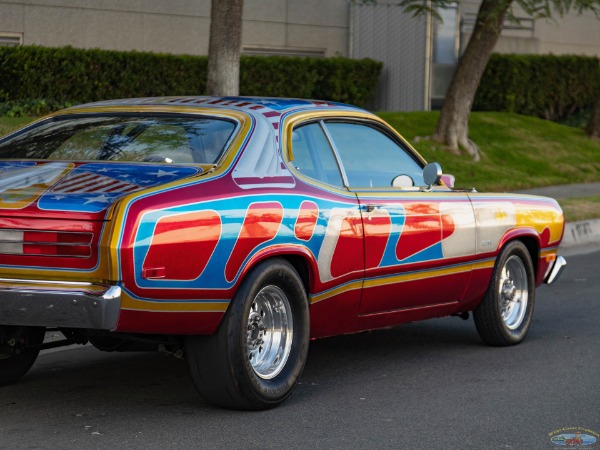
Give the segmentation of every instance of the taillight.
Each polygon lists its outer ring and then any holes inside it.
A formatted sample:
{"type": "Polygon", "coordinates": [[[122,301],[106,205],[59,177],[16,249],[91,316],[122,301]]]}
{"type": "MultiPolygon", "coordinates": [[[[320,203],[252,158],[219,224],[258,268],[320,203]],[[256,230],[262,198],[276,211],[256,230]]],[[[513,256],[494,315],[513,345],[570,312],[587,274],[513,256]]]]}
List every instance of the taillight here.
{"type": "Polygon", "coordinates": [[[28,230],[0,229],[0,253],[5,254],[19,255],[40,256],[77,257],[85,258],[91,256],[92,233],[82,232],[49,231],[33,230],[28,230]]]}

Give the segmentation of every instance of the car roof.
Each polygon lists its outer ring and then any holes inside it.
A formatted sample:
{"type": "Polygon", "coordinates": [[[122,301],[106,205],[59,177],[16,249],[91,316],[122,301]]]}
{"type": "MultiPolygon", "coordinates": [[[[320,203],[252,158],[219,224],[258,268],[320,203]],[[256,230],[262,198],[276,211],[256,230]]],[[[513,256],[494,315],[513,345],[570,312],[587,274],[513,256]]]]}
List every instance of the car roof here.
{"type": "Polygon", "coordinates": [[[212,108],[226,110],[242,111],[251,115],[267,117],[274,116],[280,116],[285,113],[317,109],[334,111],[336,110],[353,111],[365,113],[363,109],[347,104],[321,100],[309,100],[293,98],[263,97],[256,97],[180,96],[172,97],[159,97],[137,98],[110,100],[84,104],[75,106],[64,111],[75,112],[79,109],[102,108],[107,108],[150,106],[197,108],[212,108]]]}

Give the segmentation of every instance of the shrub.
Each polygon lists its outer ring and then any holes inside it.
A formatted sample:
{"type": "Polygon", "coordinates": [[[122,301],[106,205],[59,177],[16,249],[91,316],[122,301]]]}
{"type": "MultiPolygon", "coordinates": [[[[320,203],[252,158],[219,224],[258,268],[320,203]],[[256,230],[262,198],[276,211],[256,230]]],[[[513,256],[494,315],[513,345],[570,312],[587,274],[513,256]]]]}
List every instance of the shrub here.
{"type": "Polygon", "coordinates": [[[600,93],[600,59],[596,57],[579,56],[531,55],[506,55],[494,54],[491,58],[482,79],[474,101],[473,110],[512,112],[540,117],[552,120],[559,120],[590,107],[600,93]]]}
{"type": "MultiPolygon", "coordinates": [[[[0,102],[8,103],[10,109],[19,107],[18,101],[29,101],[43,98],[47,105],[72,104],[119,98],[175,95],[202,95],[206,84],[207,58],[202,56],[173,55],[139,52],[122,52],[95,49],[91,50],[77,49],[71,47],[49,48],[34,46],[0,47],[0,102]]],[[[241,60],[240,95],[314,98],[352,103],[363,107],[375,90],[382,64],[369,59],[355,60],[344,58],[317,58],[244,56],[241,60]]]]}

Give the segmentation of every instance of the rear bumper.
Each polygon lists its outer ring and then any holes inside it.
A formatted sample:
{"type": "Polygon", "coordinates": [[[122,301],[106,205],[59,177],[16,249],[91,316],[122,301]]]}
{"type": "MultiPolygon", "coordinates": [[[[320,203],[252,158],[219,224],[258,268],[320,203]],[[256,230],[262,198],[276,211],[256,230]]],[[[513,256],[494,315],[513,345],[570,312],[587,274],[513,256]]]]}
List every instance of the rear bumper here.
{"type": "Polygon", "coordinates": [[[112,330],[116,329],[119,317],[121,298],[121,287],[115,286],[77,282],[57,282],[0,278],[0,325],[11,325],[78,328],[112,330]]]}
{"type": "Polygon", "coordinates": [[[545,284],[550,284],[558,280],[563,271],[567,264],[565,258],[559,255],[553,262],[551,267],[548,272],[544,280],[545,284]]]}

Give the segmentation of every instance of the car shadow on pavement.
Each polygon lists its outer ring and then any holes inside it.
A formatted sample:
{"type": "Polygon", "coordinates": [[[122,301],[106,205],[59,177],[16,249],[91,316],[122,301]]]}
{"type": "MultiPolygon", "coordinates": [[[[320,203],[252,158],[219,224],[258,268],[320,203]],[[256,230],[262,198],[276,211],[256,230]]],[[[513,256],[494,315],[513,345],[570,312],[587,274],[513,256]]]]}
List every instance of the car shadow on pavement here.
{"type": "MultiPolygon", "coordinates": [[[[7,404],[24,396],[34,403],[67,404],[82,410],[101,407],[111,409],[111,404],[120,405],[129,402],[132,406],[146,403],[154,406],[181,405],[206,405],[197,394],[189,377],[185,360],[158,353],[102,353],[89,345],[41,355],[32,369],[19,383],[1,389],[7,404]]],[[[413,372],[426,364],[429,359],[449,359],[469,348],[469,353],[475,348],[486,349],[479,340],[472,323],[464,322],[457,318],[445,318],[379,330],[316,340],[311,342],[308,361],[298,391],[302,391],[304,386],[333,386],[356,381],[370,374],[374,367],[384,372],[392,372],[399,376],[405,371],[413,372]]],[[[303,397],[311,394],[305,391],[303,397]]]]}

